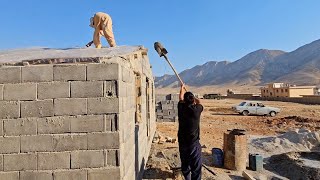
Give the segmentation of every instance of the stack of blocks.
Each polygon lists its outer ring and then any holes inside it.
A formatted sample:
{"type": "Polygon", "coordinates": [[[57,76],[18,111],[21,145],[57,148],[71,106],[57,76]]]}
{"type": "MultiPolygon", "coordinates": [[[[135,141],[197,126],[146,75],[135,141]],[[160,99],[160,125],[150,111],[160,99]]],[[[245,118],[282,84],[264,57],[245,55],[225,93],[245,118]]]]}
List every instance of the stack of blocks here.
{"type": "Polygon", "coordinates": [[[179,100],[179,95],[177,94],[170,94],[165,96],[158,95],[161,97],[165,98],[165,100],[161,100],[161,101],[157,103],[156,112],[157,118],[157,122],[177,122],[178,118],[178,112],[177,108],[179,100]]]}
{"type": "MultiPolygon", "coordinates": [[[[146,118],[139,124],[135,123],[136,101],[136,90],[134,69],[128,67],[128,63],[120,63],[120,59],[116,57],[103,63],[71,64],[53,64],[25,66],[0,67],[0,179],[11,180],[87,180],[116,179],[133,179],[141,175],[142,170],[134,167],[138,166],[143,168],[147,160],[151,144],[151,140],[155,131],[155,114],[151,113],[148,123],[146,118]]],[[[142,79],[153,80],[150,65],[147,73],[142,69],[147,67],[148,61],[141,56],[135,63],[135,70],[140,71],[142,79]]],[[[143,111],[142,116],[147,117],[146,113],[147,102],[150,105],[151,112],[154,112],[154,96],[149,95],[150,102],[143,101],[142,106],[143,111]]],[[[142,98],[146,99],[147,94],[142,93],[142,98]]]]}

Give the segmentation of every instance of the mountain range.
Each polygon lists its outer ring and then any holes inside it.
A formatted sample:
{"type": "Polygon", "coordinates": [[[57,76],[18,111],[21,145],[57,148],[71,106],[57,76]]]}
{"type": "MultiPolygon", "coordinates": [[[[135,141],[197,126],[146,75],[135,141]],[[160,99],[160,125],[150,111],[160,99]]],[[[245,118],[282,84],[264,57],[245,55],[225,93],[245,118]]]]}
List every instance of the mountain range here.
{"type": "MultiPolygon", "coordinates": [[[[272,50],[262,49],[249,53],[240,59],[233,62],[225,61],[210,61],[202,65],[198,65],[190,69],[184,70],[179,74],[186,84],[190,86],[199,86],[222,85],[230,84],[239,85],[264,85],[271,82],[282,82],[299,85],[320,85],[320,39],[305,45],[291,52],[287,52],[279,50],[272,50]]],[[[176,76],[167,74],[160,77],[155,77],[155,84],[157,88],[171,87],[175,87],[179,84],[176,76]]]]}

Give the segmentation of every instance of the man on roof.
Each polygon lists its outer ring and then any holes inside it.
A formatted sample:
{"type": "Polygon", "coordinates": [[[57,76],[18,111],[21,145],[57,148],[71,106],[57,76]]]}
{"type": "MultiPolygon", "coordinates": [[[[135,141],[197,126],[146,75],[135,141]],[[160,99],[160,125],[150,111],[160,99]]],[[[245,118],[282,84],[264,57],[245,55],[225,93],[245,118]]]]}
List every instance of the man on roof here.
{"type": "MultiPolygon", "coordinates": [[[[96,48],[100,49],[102,46],[100,39],[101,36],[104,36],[111,47],[115,47],[116,45],[116,44],[112,28],[112,21],[111,17],[107,14],[102,12],[97,12],[94,16],[90,18],[90,26],[95,29],[93,37],[93,42],[96,48]]],[[[87,47],[91,45],[92,44],[88,43],[87,47]]]]}

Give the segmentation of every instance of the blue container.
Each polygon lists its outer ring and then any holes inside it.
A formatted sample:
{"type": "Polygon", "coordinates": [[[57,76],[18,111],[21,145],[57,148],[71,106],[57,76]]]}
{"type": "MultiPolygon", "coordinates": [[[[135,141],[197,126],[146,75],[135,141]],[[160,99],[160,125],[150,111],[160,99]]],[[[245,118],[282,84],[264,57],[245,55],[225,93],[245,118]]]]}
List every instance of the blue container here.
{"type": "Polygon", "coordinates": [[[213,164],[214,166],[219,167],[223,167],[224,161],[224,155],[222,150],[218,148],[213,148],[212,150],[213,164]]]}
{"type": "Polygon", "coordinates": [[[249,154],[249,168],[253,170],[254,171],[262,171],[263,169],[263,159],[261,155],[257,154],[249,154]]]}

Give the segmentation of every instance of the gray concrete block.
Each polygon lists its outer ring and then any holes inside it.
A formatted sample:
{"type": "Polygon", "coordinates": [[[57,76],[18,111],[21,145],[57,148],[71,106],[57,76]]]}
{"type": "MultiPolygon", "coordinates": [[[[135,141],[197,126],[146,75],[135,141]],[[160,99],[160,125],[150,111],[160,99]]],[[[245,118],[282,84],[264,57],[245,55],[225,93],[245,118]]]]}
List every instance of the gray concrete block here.
{"type": "Polygon", "coordinates": [[[114,113],[118,113],[119,111],[119,99],[117,98],[88,98],[88,114],[99,114],[114,113]]]}
{"type": "Polygon", "coordinates": [[[118,97],[117,81],[104,81],[104,97],[118,97]]]}
{"type": "Polygon", "coordinates": [[[71,152],[71,167],[72,169],[85,168],[95,168],[104,167],[104,155],[103,151],[73,151],[75,152],[71,152]]]}
{"type": "Polygon", "coordinates": [[[22,82],[48,82],[53,81],[53,66],[51,65],[37,65],[35,66],[31,66],[23,67],[22,70],[22,82]]]}
{"type": "Polygon", "coordinates": [[[103,81],[83,81],[85,82],[78,81],[75,81],[71,82],[71,98],[80,98],[97,97],[103,97],[103,81]]]}
{"type": "Polygon", "coordinates": [[[21,67],[1,67],[0,70],[0,84],[11,83],[21,83],[21,67]]]}
{"type": "Polygon", "coordinates": [[[59,151],[57,152],[65,151],[82,150],[86,150],[87,148],[87,135],[54,135],[53,141],[54,151],[59,151]]]}
{"type": "Polygon", "coordinates": [[[86,81],[86,65],[76,64],[71,64],[73,65],[67,64],[69,65],[54,65],[53,69],[54,77],[54,81],[86,81]]]}
{"type": "Polygon", "coordinates": [[[78,116],[71,118],[70,117],[71,123],[71,132],[76,133],[96,132],[103,132],[104,130],[104,116],[102,115],[91,115],[87,116],[78,116]]]}
{"type": "Polygon", "coordinates": [[[69,115],[82,115],[87,114],[87,99],[75,98],[67,99],[61,98],[63,99],[54,99],[54,115],[58,116],[69,115]]]}
{"type": "Polygon", "coordinates": [[[50,135],[37,135],[35,136],[21,136],[21,152],[48,152],[53,151],[53,137],[50,135]]]}
{"type": "Polygon", "coordinates": [[[43,118],[39,118],[37,122],[38,133],[41,134],[60,134],[67,133],[71,132],[70,127],[71,129],[71,122],[69,117],[59,116],[61,117],[53,117],[43,118]]]}
{"type": "Polygon", "coordinates": [[[3,130],[4,132],[3,127],[3,120],[0,119],[0,136],[3,136],[3,130]]]}
{"type": "Polygon", "coordinates": [[[20,151],[20,137],[0,137],[0,145],[1,143],[0,150],[0,154],[15,153],[21,152],[20,151]]]}
{"type": "Polygon", "coordinates": [[[118,88],[117,88],[119,91],[119,97],[127,97],[127,83],[120,81],[118,81],[117,84],[118,84],[118,88]]]}
{"type": "Polygon", "coordinates": [[[20,103],[16,101],[0,101],[0,119],[17,118],[21,117],[20,116],[20,103]]]}
{"type": "Polygon", "coordinates": [[[87,67],[87,80],[120,80],[120,68],[119,64],[88,64],[87,67]]]}
{"type": "Polygon", "coordinates": [[[118,131],[119,129],[119,127],[118,116],[114,114],[108,114],[110,115],[105,115],[105,131],[118,131]]]}
{"type": "Polygon", "coordinates": [[[20,84],[5,84],[3,90],[3,96],[4,100],[10,101],[19,100],[36,100],[37,96],[37,84],[33,83],[22,83],[20,84]]]}
{"type": "MultiPolygon", "coordinates": [[[[3,155],[0,155],[0,172],[3,171],[3,155]]],[[[1,179],[1,178],[0,177],[0,179],[1,179]]]]}
{"type": "Polygon", "coordinates": [[[38,170],[48,170],[65,169],[70,169],[70,152],[63,152],[61,153],[38,153],[38,170]]]}
{"type": "Polygon", "coordinates": [[[118,149],[120,145],[119,133],[120,132],[111,132],[107,133],[98,133],[88,134],[88,149],[92,150],[107,149],[118,149]]]}
{"type": "Polygon", "coordinates": [[[24,118],[20,119],[14,119],[4,120],[3,122],[4,134],[7,136],[11,136],[30,135],[36,135],[37,133],[37,119],[33,118],[24,118]]]}
{"type": "Polygon", "coordinates": [[[0,172],[0,180],[19,180],[19,172],[0,172]]]}
{"type": "MultiPolygon", "coordinates": [[[[88,170],[88,180],[113,180],[120,179],[120,168],[104,168],[102,169],[96,169],[88,170]]],[[[131,179],[136,179],[133,177],[131,177],[131,179]]]]}
{"type": "Polygon", "coordinates": [[[122,81],[129,83],[133,82],[134,76],[132,72],[133,71],[126,68],[122,68],[122,81]]]}
{"type": "Polygon", "coordinates": [[[25,118],[26,117],[49,117],[54,115],[53,110],[53,100],[41,100],[37,101],[25,101],[21,102],[21,117],[25,118]]]}
{"type": "Polygon", "coordinates": [[[3,98],[3,91],[4,85],[0,84],[0,99],[2,102],[3,98]]]}
{"type": "Polygon", "coordinates": [[[50,82],[46,83],[39,83],[38,86],[38,99],[47,99],[64,98],[69,98],[70,96],[70,83],[68,82],[50,82]]]}
{"type": "Polygon", "coordinates": [[[119,166],[120,164],[120,154],[119,150],[107,150],[105,151],[107,160],[106,163],[106,165],[113,166],[119,166]]]}
{"type": "Polygon", "coordinates": [[[54,180],[87,180],[87,170],[69,170],[67,171],[56,171],[52,174],[54,174],[54,180]]]}
{"type": "Polygon", "coordinates": [[[37,170],[37,155],[35,154],[11,154],[7,155],[4,155],[4,171],[15,171],[32,170],[37,170]]]}
{"type": "Polygon", "coordinates": [[[20,180],[53,180],[53,176],[52,172],[48,171],[21,171],[20,174],[20,180]]]}

